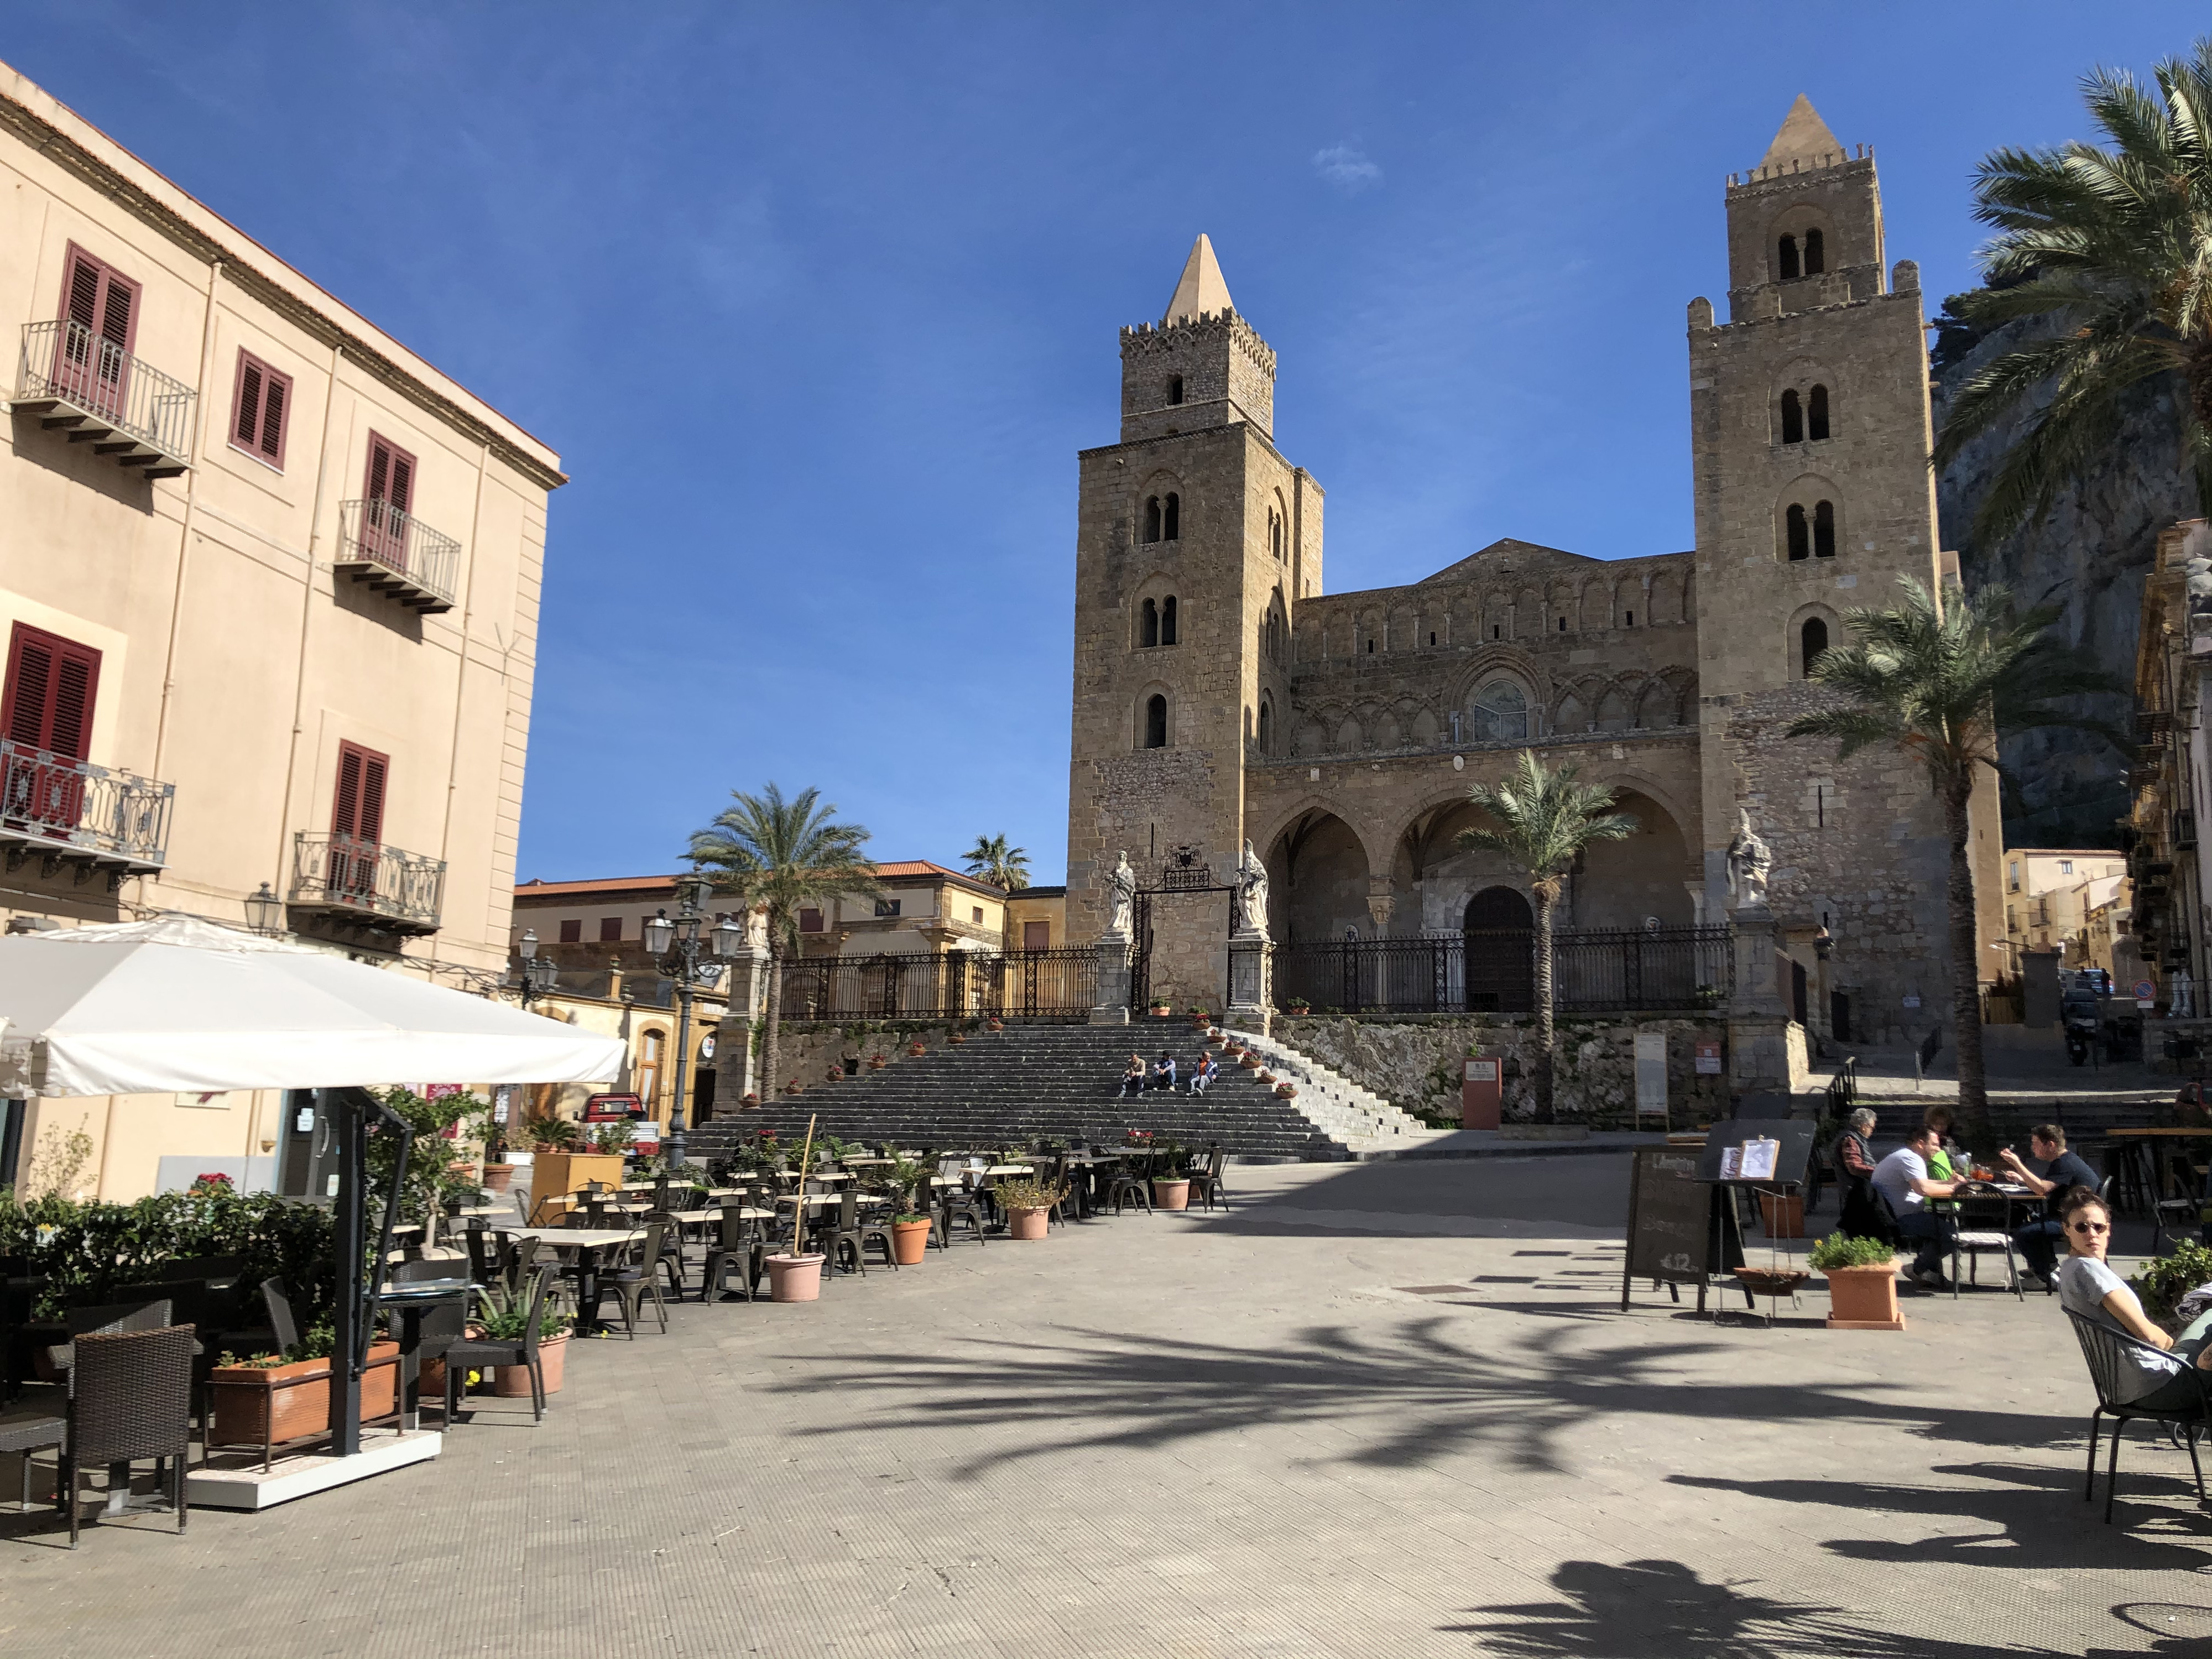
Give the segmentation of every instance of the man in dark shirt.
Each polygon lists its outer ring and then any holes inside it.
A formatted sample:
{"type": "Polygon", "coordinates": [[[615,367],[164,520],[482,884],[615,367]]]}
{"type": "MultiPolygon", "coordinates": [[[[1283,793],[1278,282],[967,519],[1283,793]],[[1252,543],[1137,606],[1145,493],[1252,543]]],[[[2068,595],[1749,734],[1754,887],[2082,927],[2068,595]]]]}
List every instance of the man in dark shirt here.
{"type": "Polygon", "coordinates": [[[2057,1207],[2065,1193],[2076,1185],[2097,1191],[2100,1179],[2083,1159],[2067,1150],[2063,1127],[2047,1123],[2031,1130],[2031,1153],[2044,1168],[2041,1176],[2033,1171],[2008,1147],[1999,1155],[2009,1175],[2045,1200],[2045,1216],[2014,1231],[2013,1237],[2039,1281],[2049,1288],[2055,1268],[2058,1246],[2064,1237],[2057,1207]]]}

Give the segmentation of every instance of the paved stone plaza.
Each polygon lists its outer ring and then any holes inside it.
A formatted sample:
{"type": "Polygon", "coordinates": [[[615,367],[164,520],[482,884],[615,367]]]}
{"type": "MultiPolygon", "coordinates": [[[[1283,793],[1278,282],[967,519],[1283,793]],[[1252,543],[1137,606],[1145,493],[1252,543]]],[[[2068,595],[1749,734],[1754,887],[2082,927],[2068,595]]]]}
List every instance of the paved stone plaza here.
{"type": "Polygon", "coordinates": [[[1631,1314],[1617,1311],[1626,1158],[1607,1155],[1231,1170],[1242,1201],[1231,1216],[1135,1216],[935,1256],[923,1268],[838,1283],[817,1306],[680,1307],[670,1335],[582,1346],[544,1426],[489,1403],[434,1463],[256,1516],[197,1510],[182,1540],[158,1519],[93,1530],[73,1557],[55,1532],[0,1522],[0,1655],[119,1656],[1004,1655],[1901,1656],[2199,1654],[2212,1639],[2212,1519],[2194,1509],[2185,1455],[2139,1431],[2127,1449],[2119,1523],[2106,1528],[2079,1495],[2089,1391],[2078,1352],[2053,1301],[1910,1297],[1905,1334],[1828,1334],[1819,1293],[1775,1327],[1698,1320],[1643,1289],[1631,1314]]]}

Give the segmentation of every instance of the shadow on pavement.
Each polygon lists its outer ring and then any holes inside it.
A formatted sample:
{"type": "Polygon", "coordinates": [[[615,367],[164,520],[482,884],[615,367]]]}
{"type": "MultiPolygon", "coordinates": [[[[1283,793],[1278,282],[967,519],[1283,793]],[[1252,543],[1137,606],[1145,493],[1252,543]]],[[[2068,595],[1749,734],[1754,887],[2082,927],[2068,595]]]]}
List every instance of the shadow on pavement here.
{"type": "Polygon", "coordinates": [[[1616,1565],[1590,1561],[1565,1561],[1551,1576],[1559,1595],[1556,1601],[1468,1609],[1485,1622],[1449,1625],[1443,1630],[1478,1637],[1481,1652],[1523,1659],[1982,1659],[1990,1655],[2046,1656],[2070,1653],[2066,1649],[1905,1636],[1867,1627],[1836,1608],[1784,1602],[1705,1580],[1691,1567],[1676,1560],[1647,1559],[1616,1565]]]}

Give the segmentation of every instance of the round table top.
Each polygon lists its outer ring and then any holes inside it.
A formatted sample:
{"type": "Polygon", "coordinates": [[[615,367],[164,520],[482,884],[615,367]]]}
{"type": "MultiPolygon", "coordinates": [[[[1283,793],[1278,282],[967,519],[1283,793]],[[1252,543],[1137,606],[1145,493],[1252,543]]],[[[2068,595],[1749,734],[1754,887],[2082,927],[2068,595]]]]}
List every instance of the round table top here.
{"type": "Polygon", "coordinates": [[[639,1229],[525,1228],[515,1231],[517,1237],[534,1237],[555,1248],[598,1248],[642,1239],[645,1232],[639,1229]]]}
{"type": "Polygon", "coordinates": [[[988,1176],[1024,1175],[1034,1173],[1034,1167],[1029,1164],[998,1164],[987,1167],[982,1173],[988,1176]]]}

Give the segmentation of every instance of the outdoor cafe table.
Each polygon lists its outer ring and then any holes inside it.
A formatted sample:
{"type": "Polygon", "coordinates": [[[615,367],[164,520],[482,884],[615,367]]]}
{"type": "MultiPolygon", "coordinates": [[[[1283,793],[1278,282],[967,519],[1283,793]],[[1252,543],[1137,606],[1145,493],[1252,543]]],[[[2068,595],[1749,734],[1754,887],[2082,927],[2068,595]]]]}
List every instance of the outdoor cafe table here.
{"type": "Polygon", "coordinates": [[[994,1176],[1034,1174],[1034,1166],[1027,1164],[998,1164],[987,1167],[982,1172],[985,1176],[994,1176]]]}
{"type": "Polygon", "coordinates": [[[460,1302],[465,1309],[471,1297],[483,1287],[467,1277],[428,1280],[417,1280],[386,1285],[378,1291],[378,1306],[398,1312],[400,1316],[399,1401],[403,1430],[419,1428],[419,1391],[421,1323],[424,1315],[438,1305],[460,1302]]]}
{"type": "Polygon", "coordinates": [[[605,1328],[597,1316],[600,1299],[599,1274],[602,1252],[643,1240],[643,1230],[624,1229],[531,1228],[515,1229],[514,1237],[538,1239],[544,1246],[557,1250],[574,1249],[577,1254],[577,1330],[582,1334],[599,1334],[605,1328]]]}
{"type": "Polygon", "coordinates": [[[2166,1196],[2195,1196],[2170,1194],[2171,1173],[2168,1155],[2179,1146],[2212,1137],[2212,1127],[2168,1127],[2116,1128],[2106,1131],[2107,1138],[2121,1143],[2126,1154],[2135,1164],[2153,1201],[2166,1196]]]}

